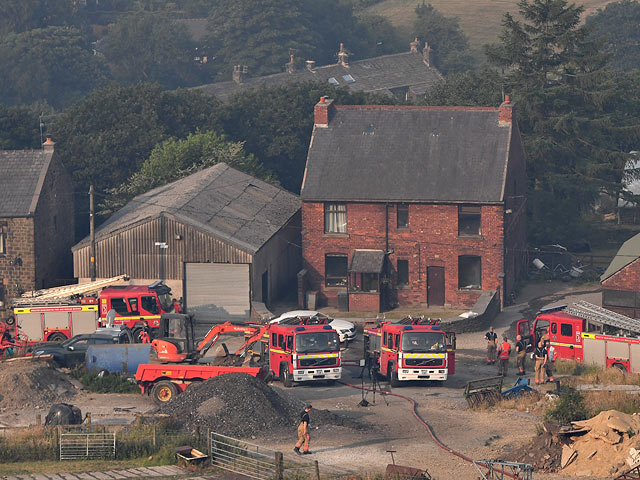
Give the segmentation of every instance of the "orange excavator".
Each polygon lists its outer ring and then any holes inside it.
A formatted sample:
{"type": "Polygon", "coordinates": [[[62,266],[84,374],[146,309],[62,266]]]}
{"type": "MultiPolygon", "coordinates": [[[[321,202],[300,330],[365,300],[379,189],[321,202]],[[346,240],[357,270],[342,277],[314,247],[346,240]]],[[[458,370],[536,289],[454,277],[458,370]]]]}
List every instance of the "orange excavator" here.
{"type": "MultiPolygon", "coordinates": [[[[195,323],[193,316],[185,314],[163,314],[160,323],[158,330],[159,337],[152,340],[152,354],[159,363],[198,363],[223,334],[232,333],[242,333],[246,336],[243,345],[235,352],[235,356],[245,356],[251,346],[256,342],[261,340],[270,325],[254,326],[233,324],[228,322],[212,326],[202,341],[196,345],[194,329],[195,323]]],[[[222,345],[228,355],[226,345],[222,345]]]]}

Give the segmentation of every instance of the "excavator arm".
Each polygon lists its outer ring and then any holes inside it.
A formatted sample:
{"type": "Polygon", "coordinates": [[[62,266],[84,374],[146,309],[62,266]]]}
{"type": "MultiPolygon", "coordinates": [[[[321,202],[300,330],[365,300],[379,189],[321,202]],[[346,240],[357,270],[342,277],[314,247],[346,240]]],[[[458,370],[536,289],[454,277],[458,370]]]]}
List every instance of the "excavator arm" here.
{"type": "Polygon", "coordinates": [[[259,328],[255,327],[249,327],[247,330],[249,336],[248,336],[243,344],[235,353],[235,355],[245,355],[249,348],[255,343],[261,341],[264,335],[268,330],[270,325],[268,323],[259,328]],[[252,332],[249,331],[252,330],[252,332]]]}
{"type": "Polygon", "coordinates": [[[222,324],[212,326],[211,328],[204,338],[196,348],[194,358],[202,358],[217,341],[220,335],[228,333],[239,333],[252,334],[255,328],[242,325],[235,325],[229,322],[226,322],[222,324]]]}

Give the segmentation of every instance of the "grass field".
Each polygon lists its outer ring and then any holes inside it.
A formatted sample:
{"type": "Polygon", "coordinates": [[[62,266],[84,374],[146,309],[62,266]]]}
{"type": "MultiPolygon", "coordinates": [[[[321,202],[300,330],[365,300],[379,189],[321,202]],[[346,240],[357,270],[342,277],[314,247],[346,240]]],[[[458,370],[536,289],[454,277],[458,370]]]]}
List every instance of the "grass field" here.
{"type": "MultiPolygon", "coordinates": [[[[504,13],[509,12],[516,15],[518,0],[425,0],[446,16],[455,16],[459,18],[461,27],[469,38],[474,54],[480,55],[484,44],[496,41],[501,28],[501,24],[504,13]]],[[[409,39],[415,17],[414,8],[423,0],[386,0],[369,8],[368,12],[384,16],[409,39]]],[[[576,4],[585,6],[587,16],[613,0],[573,0],[576,4]]]]}

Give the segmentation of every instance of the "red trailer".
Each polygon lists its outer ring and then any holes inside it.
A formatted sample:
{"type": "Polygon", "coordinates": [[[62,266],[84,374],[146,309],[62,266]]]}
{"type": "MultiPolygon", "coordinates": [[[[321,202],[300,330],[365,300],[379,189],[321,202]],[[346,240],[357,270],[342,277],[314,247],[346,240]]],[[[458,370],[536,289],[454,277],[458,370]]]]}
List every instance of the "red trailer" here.
{"type": "Polygon", "coordinates": [[[143,393],[150,394],[155,402],[160,405],[164,404],[170,401],[177,395],[185,390],[191,383],[203,381],[223,374],[234,373],[244,373],[265,380],[268,374],[268,368],[264,367],[213,366],[207,365],[181,363],[179,364],[140,364],[136,372],[135,378],[143,393]]]}

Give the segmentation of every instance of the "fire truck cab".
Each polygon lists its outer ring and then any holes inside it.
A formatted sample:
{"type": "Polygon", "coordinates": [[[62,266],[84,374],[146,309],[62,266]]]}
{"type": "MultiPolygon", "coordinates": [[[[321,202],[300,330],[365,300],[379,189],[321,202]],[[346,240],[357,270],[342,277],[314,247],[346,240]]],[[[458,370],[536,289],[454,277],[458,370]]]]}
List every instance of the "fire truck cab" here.
{"type": "Polygon", "coordinates": [[[342,369],[341,362],[340,344],[337,332],[329,325],[284,325],[272,324],[269,328],[268,355],[270,367],[273,373],[279,377],[285,387],[290,387],[296,382],[325,380],[331,383],[341,378],[342,369]]]}
{"type": "Polygon", "coordinates": [[[398,387],[402,381],[419,380],[427,380],[446,381],[449,375],[455,374],[455,332],[443,332],[439,324],[439,320],[407,317],[397,322],[386,321],[378,322],[370,322],[365,326],[364,335],[365,355],[368,367],[375,370],[388,379],[392,387],[398,387]]]}
{"type": "Polygon", "coordinates": [[[158,281],[148,286],[136,285],[110,286],[100,292],[99,298],[100,318],[104,319],[112,308],[116,313],[114,324],[124,324],[133,331],[134,338],[138,338],[139,334],[146,325],[152,328],[157,328],[160,324],[160,318],[163,313],[170,313],[174,311],[174,304],[172,300],[170,288],[163,283],[158,281]]]}

